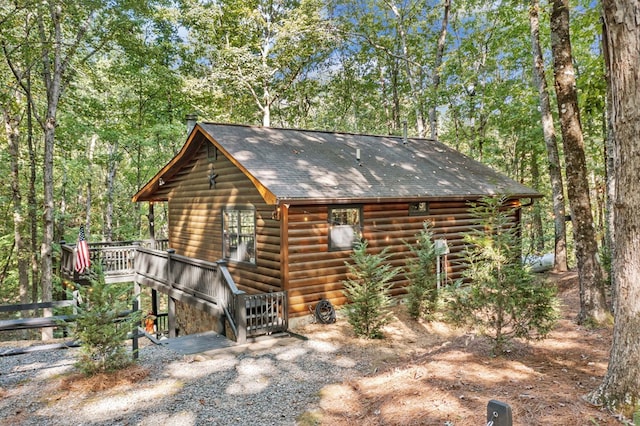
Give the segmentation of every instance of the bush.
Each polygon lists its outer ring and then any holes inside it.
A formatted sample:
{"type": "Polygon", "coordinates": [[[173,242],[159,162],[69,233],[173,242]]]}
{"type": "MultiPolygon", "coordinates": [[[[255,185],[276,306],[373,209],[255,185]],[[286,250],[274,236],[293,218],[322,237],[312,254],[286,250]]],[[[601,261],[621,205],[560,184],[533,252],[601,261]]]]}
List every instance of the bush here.
{"type": "Polygon", "coordinates": [[[386,249],[377,255],[367,254],[367,242],[357,243],[351,256],[353,264],[347,263],[349,280],[343,281],[344,287],[343,293],[350,303],[347,307],[346,314],[349,322],[357,336],[369,338],[383,338],[382,328],[389,320],[392,299],[390,293],[391,281],[399,271],[385,262],[389,256],[386,249]]]}
{"type": "Polygon", "coordinates": [[[413,256],[407,262],[407,271],[406,276],[410,283],[407,287],[407,294],[405,298],[408,313],[412,318],[416,319],[420,318],[431,319],[437,310],[438,298],[437,278],[436,264],[438,257],[434,242],[432,233],[427,222],[424,222],[424,228],[420,234],[416,235],[417,241],[415,245],[407,244],[413,256]]]}
{"type": "Polygon", "coordinates": [[[513,338],[523,338],[527,340],[544,338],[550,332],[558,317],[557,310],[556,288],[544,282],[536,282],[531,272],[523,266],[520,260],[520,243],[517,230],[510,219],[515,213],[514,209],[502,207],[506,200],[502,198],[484,198],[480,203],[472,204],[471,210],[483,229],[464,236],[468,246],[465,258],[469,265],[464,276],[470,280],[470,285],[458,285],[452,290],[448,305],[447,316],[456,325],[474,326],[482,333],[490,337],[494,344],[494,353],[499,354],[503,352],[507,343],[513,338]]]}
{"type": "Polygon", "coordinates": [[[135,329],[140,322],[141,316],[139,311],[123,316],[123,312],[130,309],[132,300],[127,297],[128,288],[119,288],[114,285],[106,286],[103,274],[99,273],[98,278],[92,281],[90,287],[80,287],[80,298],[82,302],[78,308],[78,313],[73,332],[74,337],[81,342],[80,354],[76,366],[86,375],[111,372],[128,367],[133,361],[123,343],[127,340],[128,333],[135,329]]]}

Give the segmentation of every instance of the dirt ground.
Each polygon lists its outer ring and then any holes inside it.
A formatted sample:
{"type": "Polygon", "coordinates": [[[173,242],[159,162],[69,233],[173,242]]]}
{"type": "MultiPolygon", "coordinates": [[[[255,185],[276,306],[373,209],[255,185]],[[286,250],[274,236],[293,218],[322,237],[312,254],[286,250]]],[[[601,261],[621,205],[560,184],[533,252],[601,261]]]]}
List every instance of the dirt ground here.
{"type": "MultiPolygon", "coordinates": [[[[394,321],[385,327],[385,339],[371,340],[356,338],[345,318],[340,316],[335,324],[309,324],[292,329],[297,333],[312,339],[328,342],[339,349],[335,354],[337,364],[347,360],[363,360],[366,367],[364,374],[360,371],[341,382],[325,386],[320,393],[319,409],[306,412],[298,418],[300,426],[325,425],[433,425],[446,426],[487,425],[487,404],[491,399],[510,404],[514,425],[620,425],[625,423],[613,414],[587,403],[582,397],[599,385],[606,371],[611,340],[611,328],[591,329],[578,326],[574,322],[578,308],[578,284],[575,272],[560,275],[549,274],[548,278],[557,282],[561,301],[562,318],[546,340],[514,344],[509,352],[500,357],[492,357],[490,343],[470,333],[453,329],[442,323],[417,322],[408,317],[404,305],[394,308],[394,321]]],[[[87,381],[72,376],[63,381],[62,386],[72,393],[117,386],[122,377],[99,378],[87,381]]],[[[135,377],[139,379],[148,372],[142,371],[135,377]]],[[[129,370],[125,375],[133,376],[129,370]]]]}
{"type": "Polygon", "coordinates": [[[363,377],[326,387],[321,394],[321,410],[303,415],[302,424],[345,425],[486,425],[487,405],[491,399],[510,404],[514,425],[618,425],[623,423],[613,414],[587,403],[582,397],[598,385],[606,372],[611,338],[611,328],[589,329],[575,325],[575,320],[579,303],[576,273],[548,274],[548,278],[557,282],[561,299],[562,319],[546,340],[515,344],[503,357],[492,357],[490,344],[485,340],[448,327],[444,324],[416,322],[407,316],[402,305],[394,310],[395,320],[385,328],[385,340],[368,340],[355,338],[344,318],[331,325],[308,324],[298,332],[341,343],[350,357],[366,357],[370,362],[370,371],[363,377]]]}

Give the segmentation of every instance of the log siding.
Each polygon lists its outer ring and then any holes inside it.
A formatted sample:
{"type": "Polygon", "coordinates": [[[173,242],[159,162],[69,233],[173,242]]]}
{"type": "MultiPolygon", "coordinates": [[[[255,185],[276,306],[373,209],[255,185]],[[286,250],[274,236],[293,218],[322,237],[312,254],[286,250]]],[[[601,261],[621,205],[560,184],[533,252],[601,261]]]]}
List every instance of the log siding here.
{"type": "Polygon", "coordinates": [[[182,170],[174,176],[167,194],[169,217],[169,237],[170,245],[178,254],[203,260],[216,261],[223,258],[222,245],[222,211],[227,207],[250,208],[255,210],[256,250],[255,264],[244,262],[228,261],[228,268],[239,288],[249,293],[277,291],[282,290],[280,259],[280,223],[272,218],[275,206],[267,205],[251,181],[228,159],[219,153],[214,159],[208,155],[207,146],[211,142],[205,141],[182,170]],[[212,172],[216,174],[215,187],[209,183],[212,172]]]}
{"type": "MultiPolygon", "coordinates": [[[[316,205],[295,205],[288,209],[286,234],[288,251],[286,267],[288,273],[285,287],[289,295],[291,317],[305,315],[320,299],[327,298],[336,306],[346,303],[342,290],[342,283],[347,277],[348,269],[345,262],[350,262],[351,250],[329,251],[329,235],[328,213],[330,206],[316,205]]],[[[451,253],[447,257],[446,270],[449,283],[461,278],[464,267],[463,260],[465,248],[464,235],[474,229],[482,229],[469,212],[468,202],[457,200],[434,200],[429,202],[429,214],[421,215],[409,214],[409,202],[393,202],[362,205],[363,221],[362,236],[367,241],[371,253],[379,253],[387,247],[390,265],[404,268],[411,253],[407,243],[411,243],[422,230],[425,221],[431,224],[435,239],[446,239],[451,253]]],[[[405,288],[409,283],[402,272],[395,278],[392,294],[398,297],[406,293],[405,288]]],[[[518,219],[516,214],[513,218],[514,225],[518,219]]],[[[515,200],[510,206],[518,206],[515,200]]]]}

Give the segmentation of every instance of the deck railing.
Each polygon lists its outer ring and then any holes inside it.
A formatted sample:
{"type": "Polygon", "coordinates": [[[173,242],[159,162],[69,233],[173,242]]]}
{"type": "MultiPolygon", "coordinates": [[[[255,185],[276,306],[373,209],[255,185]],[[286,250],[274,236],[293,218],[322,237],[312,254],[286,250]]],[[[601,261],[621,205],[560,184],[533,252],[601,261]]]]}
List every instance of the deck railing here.
{"type": "MultiPolygon", "coordinates": [[[[102,243],[90,244],[90,256],[93,264],[100,264],[108,282],[133,281],[139,284],[150,286],[161,292],[173,297],[177,295],[192,303],[207,303],[226,316],[230,337],[237,341],[241,342],[251,337],[283,331],[288,328],[288,313],[286,292],[278,292],[258,294],[250,294],[238,289],[224,261],[210,262],[178,255],[171,249],[163,251],[146,248],[142,242],[126,242],[130,244],[117,246],[113,243],[102,243]]],[[[62,244],[61,272],[68,277],[78,277],[73,268],[73,247],[62,244]]]]}
{"type": "Polygon", "coordinates": [[[137,275],[160,283],[167,287],[176,289],[203,300],[218,304],[220,298],[221,288],[218,276],[218,264],[175,254],[172,250],[162,251],[143,248],[139,248],[136,253],[134,269],[137,275]]]}
{"type": "Polygon", "coordinates": [[[145,247],[166,247],[168,244],[168,240],[141,240],[139,241],[105,242],[89,243],[89,251],[92,268],[82,274],[78,274],[74,269],[75,259],[75,245],[67,245],[63,240],[61,243],[61,252],[62,252],[60,269],[63,276],[69,277],[76,281],[89,280],[92,275],[92,271],[95,271],[96,265],[100,265],[102,271],[109,282],[125,282],[134,280],[136,271],[134,265],[135,258],[138,248],[145,247]]]}

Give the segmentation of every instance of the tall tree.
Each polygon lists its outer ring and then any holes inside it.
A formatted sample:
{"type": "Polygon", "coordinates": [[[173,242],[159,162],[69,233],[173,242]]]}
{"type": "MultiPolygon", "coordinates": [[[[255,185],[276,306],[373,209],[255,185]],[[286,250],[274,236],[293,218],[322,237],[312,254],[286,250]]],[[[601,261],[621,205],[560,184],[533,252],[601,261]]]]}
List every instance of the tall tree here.
{"type": "Polygon", "coordinates": [[[20,142],[21,138],[19,126],[25,111],[23,97],[15,84],[9,87],[9,95],[0,107],[2,109],[8,145],[8,153],[10,157],[10,181],[12,192],[11,198],[13,207],[14,244],[17,261],[19,288],[19,297],[20,303],[28,303],[30,298],[29,287],[29,275],[28,250],[23,237],[25,229],[25,218],[20,181],[19,167],[20,161],[20,142]]]}
{"type": "MultiPolygon", "coordinates": [[[[96,2],[92,0],[68,2],[57,0],[46,0],[35,4],[28,1],[16,1],[11,16],[18,17],[27,23],[21,34],[15,34],[8,42],[4,40],[3,51],[16,79],[27,98],[28,104],[33,106],[32,112],[44,133],[44,148],[42,164],[43,196],[42,235],[40,253],[40,281],[43,301],[52,300],[52,282],[53,276],[52,259],[54,236],[54,165],[56,141],[56,130],[58,126],[58,107],[65,91],[73,80],[75,71],[79,65],[98,52],[124,28],[132,28],[127,25],[147,3],[96,2]],[[24,70],[37,69],[45,99],[39,98],[31,85],[30,74],[24,70]]],[[[51,329],[44,329],[43,339],[51,338],[51,329]]],[[[45,310],[45,315],[51,314],[50,310],[45,310]]]]}
{"type": "Polygon", "coordinates": [[[410,94],[414,111],[416,123],[416,128],[418,137],[423,137],[425,132],[425,113],[424,109],[425,99],[425,89],[426,91],[423,66],[410,56],[407,30],[406,26],[407,14],[414,15],[413,4],[405,4],[405,8],[401,8],[394,0],[386,0],[386,5],[390,9],[395,20],[395,25],[397,33],[398,50],[397,54],[401,61],[404,67],[406,75],[406,79],[410,88],[410,94]]]}
{"type": "Polygon", "coordinates": [[[533,61],[533,68],[534,82],[538,90],[543,134],[547,153],[548,169],[552,192],[552,202],[554,217],[554,251],[555,255],[554,266],[555,270],[560,272],[568,270],[567,262],[564,187],[559,154],[545,72],[544,62],[540,45],[539,12],[539,0],[530,0],[529,15],[533,61]]]}
{"type": "MultiPolygon", "coordinates": [[[[337,18],[341,23],[349,49],[357,50],[363,56],[362,61],[371,63],[370,72],[379,71],[378,86],[380,90],[378,104],[386,105],[387,121],[391,115],[389,133],[396,133],[399,129],[401,121],[409,121],[414,123],[415,133],[422,138],[427,132],[427,125],[431,126],[431,137],[437,137],[437,108],[439,104],[439,89],[443,63],[446,52],[451,0],[429,2],[382,0],[351,0],[341,4],[337,18]],[[390,98],[398,103],[388,104],[390,98]]],[[[380,111],[374,108],[371,113],[379,115],[380,111]]]]}
{"type": "Polygon", "coordinates": [[[430,135],[431,139],[438,140],[438,122],[437,118],[438,98],[438,91],[440,83],[442,70],[441,70],[445,48],[445,44],[451,6],[451,0],[443,0],[443,17],[442,17],[440,33],[438,39],[435,58],[434,67],[432,72],[431,93],[432,93],[430,102],[429,111],[430,135]]]}
{"type": "Polygon", "coordinates": [[[608,315],[602,269],[598,261],[598,250],[593,223],[585,156],[584,143],[580,119],[576,86],[575,70],[573,66],[569,25],[569,0],[551,0],[552,10],[550,19],[551,39],[554,68],[555,87],[564,149],[567,181],[567,192],[571,211],[580,289],[580,311],[578,317],[578,323],[590,322],[601,323],[605,321],[608,315]]]}
{"type": "MultiPolygon", "coordinates": [[[[27,218],[26,222],[30,230],[24,234],[29,237],[24,240],[25,249],[31,259],[31,281],[32,287],[30,297],[32,301],[37,301],[38,293],[40,270],[38,263],[39,255],[38,237],[37,198],[36,193],[37,165],[35,153],[37,143],[34,139],[33,106],[31,74],[33,65],[36,60],[36,52],[28,48],[30,37],[35,31],[33,15],[24,13],[25,9],[23,2],[14,2],[0,7],[0,29],[3,36],[0,42],[2,49],[3,61],[8,67],[3,69],[4,77],[13,79],[14,83],[2,82],[10,92],[7,98],[8,103],[4,103],[5,111],[15,118],[17,113],[15,107],[19,104],[23,104],[24,111],[20,112],[21,117],[19,126],[10,125],[12,136],[8,135],[9,142],[14,137],[16,152],[10,147],[9,151],[16,162],[16,167],[23,155],[19,148],[21,139],[25,135],[28,149],[28,165],[27,218]],[[16,98],[24,98],[24,102],[19,101],[15,102],[16,98]],[[22,50],[22,54],[16,55],[17,50],[22,50]]],[[[23,286],[30,275],[20,273],[20,279],[23,286]]],[[[13,187],[14,197],[21,188],[13,187]]],[[[14,199],[14,209],[20,209],[14,199]]],[[[19,252],[21,243],[16,243],[19,252]]],[[[27,296],[21,293],[20,299],[27,296]]],[[[15,179],[21,177],[14,174],[15,179]]],[[[20,181],[13,183],[20,185],[20,181]]]]}
{"type": "MultiPolygon", "coordinates": [[[[41,277],[42,301],[52,301],[52,280],[53,276],[52,263],[52,252],[54,237],[54,158],[56,123],[58,106],[64,90],[69,81],[68,77],[69,67],[75,59],[78,50],[92,23],[94,11],[91,7],[82,14],[72,19],[78,25],[73,31],[71,37],[65,32],[72,29],[63,29],[63,24],[65,17],[62,12],[70,12],[63,8],[63,4],[54,0],[37,4],[36,13],[38,40],[41,47],[41,65],[43,84],[46,90],[46,105],[44,114],[39,115],[39,121],[44,133],[44,150],[43,173],[44,192],[43,235],[40,254],[42,272],[41,277]]],[[[43,329],[43,339],[49,339],[53,337],[51,329],[43,329]]],[[[44,314],[51,315],[51,311],[44,314]]]]}
{"type": "Polygon", "coordinates": [[[640,27],[636,24],[640,19],[640,7],[636,1],[616,0],[603,0],[605,61],[608,73],[607,84],[610,103],[608,107],[611,125],[610,134],[613,147],[615,182],[614,220],[613,281],[616,288],[614,302],[615,321],[612,346],[607,373],[600,387],[588,396],[592,401],[606,406],[629,417],[640,408],[640,303],[640,256],[639,243],[640,216],[637,211],[640,200],[640,106],[640,27]]]}
{"type": "Polygon", "coordinates": [[[314,66],[328,55],[328,48],[334,36],[330,24],[323,16],[323,4],[317,0],[293,0],[289,1],[259,0],[244,1],[227,0],[205,4],[192,4],[192,10],[185,14],[185,22],[190,26],[192,41],[194,45],[204,86],[210,91],[215,88],[218,99],[231,105],[224,114],[234,113],[233,120],[238,120],[239,109],[249,116],[243,118],[247,121],[254,121],[256,106],[263,126],[271,126],[273,106],[280,102],[287,102],[287,96],[299,80],[314,70],[314,66]]]}

